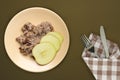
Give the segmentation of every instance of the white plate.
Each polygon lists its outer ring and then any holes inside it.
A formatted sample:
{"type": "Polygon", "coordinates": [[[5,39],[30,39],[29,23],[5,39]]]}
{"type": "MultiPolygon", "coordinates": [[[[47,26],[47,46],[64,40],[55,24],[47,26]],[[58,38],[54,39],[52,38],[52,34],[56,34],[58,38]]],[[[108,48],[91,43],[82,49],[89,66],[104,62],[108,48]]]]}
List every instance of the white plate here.
{"type": "Polygon", "coordinates": [[[64,22],[57,14],[52,11],[51,10],[39,7],[32,7],[34,8],[29,8],[22,11],[15,15],[9,23],[6,29],[5,34],[4,41],[6,50],[9,57],[17,66],[27,71],[34,72],[42,72],[47,71],[57,66],[64,58],[67,53],[69,46],[69,33],[65,23],[64,22]],[[44,21],[47,21],[51,23],[53,26],[55,30],[56,31],[60,32],[64,37],[64,40],[60,50],[58,52],[56,56],[53,61],[46,65],[42,66],[41,66],[37,64],[36,63],[32,58],[22,55],[19,50],[20,45],[16,42],[16,37],[17,37],[22,34],[21,27],[27,22],[31,22],[31,23],[36,25],[41,23],[42,22],[44,21]]]}

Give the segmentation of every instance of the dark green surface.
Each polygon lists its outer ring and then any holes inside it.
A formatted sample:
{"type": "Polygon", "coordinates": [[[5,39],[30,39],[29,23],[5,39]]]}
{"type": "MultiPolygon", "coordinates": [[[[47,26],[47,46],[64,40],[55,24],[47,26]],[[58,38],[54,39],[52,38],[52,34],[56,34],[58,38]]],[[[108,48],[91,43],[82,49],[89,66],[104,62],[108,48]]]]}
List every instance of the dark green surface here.
{"type": "Polygon", "coordinates": [[[92,32],[99,34],[99,27],[100,25],[104,25],[106,30],[107,35],[108,36],[106,37],[115,42],[120,46],[120,20],[120,0],[58,0],[11,0],[1,0],[0,3],[0,50],[0,80],[95,80],[90,71],[85,64],[81,58],[81,55],[83,48],[80,43],[80,35],[84,33],[88,35],[87,36],[92,32]],[[27,72],[17,67],[8,57],[6,52],[4,48],[4,32],[8,23],[13,16],[20,11],[26,8],[32,7],[34,6],[39,6],[47,8],[52,10],[59,14],[63,19],[67,25],[68,29],[69,29],[71,42],[69,50],[67,55],[63,61],[62,63],[52,70],[42,73],[33,73],[27,72]]]}

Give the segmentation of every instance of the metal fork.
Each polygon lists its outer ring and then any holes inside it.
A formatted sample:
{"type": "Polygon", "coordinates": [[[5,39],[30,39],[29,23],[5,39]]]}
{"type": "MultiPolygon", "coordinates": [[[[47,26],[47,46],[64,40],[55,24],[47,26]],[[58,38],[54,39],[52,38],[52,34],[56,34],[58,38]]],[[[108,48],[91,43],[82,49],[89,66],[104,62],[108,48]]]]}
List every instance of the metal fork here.
{"type": "Polygon", "coordinates": [[[90,41],[86,36],[84,33],[81,37],[83,44],[87,50],[94,53],[94,47],[92,43],[90,41]]]}
{"type": "Polygon", "coordinates": [[[86,50],[90,51],[90,52],[94,53],[95,58],[96,57],[100,57],[96,54],[94,46],[91,42],[86,36],[84,33],[81,37],[84,47],[85,45],[86,50]]]}

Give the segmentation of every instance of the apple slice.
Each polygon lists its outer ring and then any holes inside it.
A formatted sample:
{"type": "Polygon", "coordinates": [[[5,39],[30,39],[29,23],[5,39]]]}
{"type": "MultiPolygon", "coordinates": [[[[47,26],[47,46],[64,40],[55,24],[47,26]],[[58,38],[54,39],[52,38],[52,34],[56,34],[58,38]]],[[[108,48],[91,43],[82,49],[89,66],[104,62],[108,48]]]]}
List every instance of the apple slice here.
{"type": "Polygon", "coordinates": [[[58,32],[50,32],[46,35],[52,35],[58,38],[60,42],[60,45],[63,41],[63,36],[58,32]]]}
{"type": "Polygon", "coordinates": [[[48,42],[52,44],[53,44],[54,48],[55,46],[56,51],[58,51],[60,47],[60,43],[59,38],[58,40],[55,36],[51,35],[46,35],[41,39],[40,44],[43,43],[48,42]]]}
{"type": "Polygon", "coordinates": [[[37,63],[41,65],[45,65],[51,62],[54,58],[56,54],[56,50],[53,45],[47,42],[45,43],[41,43],[35,46],[32,51],[32,55],[33,55],[37,63]]]}

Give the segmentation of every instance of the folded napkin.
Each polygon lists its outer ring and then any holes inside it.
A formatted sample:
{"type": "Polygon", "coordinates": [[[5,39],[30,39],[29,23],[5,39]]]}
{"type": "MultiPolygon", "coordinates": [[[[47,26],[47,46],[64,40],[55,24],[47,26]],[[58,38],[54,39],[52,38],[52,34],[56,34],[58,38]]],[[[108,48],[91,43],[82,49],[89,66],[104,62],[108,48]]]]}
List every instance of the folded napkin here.
{"type": "Polygon", "coordinates": [[[100,37],[92,33],[93,34],[90,34],[89,38],[92,43],[94,44],[95,49],[95,53],[92,53],[88,51],[85,49],[84,50],[82,56],[83,59],[89,68],[92,72],[94,76],[96,79],[97,80],[120,80],[120,53],[119,48],[117,44],[112,42],[113,41],[107,40],[107,43],[109,52],[109,56],[110,54],[109,58],[105,58],[105,51],[103,47],[103,45],[101,41],[100,37]],[[100,58],[96,58],[93,54],[97,54],[99,57],[100,58]]]}

